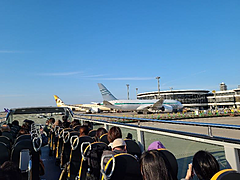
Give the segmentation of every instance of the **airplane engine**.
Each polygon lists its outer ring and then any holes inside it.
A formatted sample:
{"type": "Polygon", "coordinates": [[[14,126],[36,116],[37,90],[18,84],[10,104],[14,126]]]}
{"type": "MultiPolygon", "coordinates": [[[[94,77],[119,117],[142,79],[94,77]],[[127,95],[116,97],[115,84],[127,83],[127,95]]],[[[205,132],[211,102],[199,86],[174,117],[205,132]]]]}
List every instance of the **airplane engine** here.
{"type": "Polygon", "coordinates": [[[90,111],[92,112],[90,113],[99,113],[100,111],[100,109],[96,107],[92,107],[90,111]]]}
{"type": "Polygon", "coordinates": [[[173,112],[173,110],[172,106],[166,105],[162,105],[161,110],[163,112],[173,112]]]}

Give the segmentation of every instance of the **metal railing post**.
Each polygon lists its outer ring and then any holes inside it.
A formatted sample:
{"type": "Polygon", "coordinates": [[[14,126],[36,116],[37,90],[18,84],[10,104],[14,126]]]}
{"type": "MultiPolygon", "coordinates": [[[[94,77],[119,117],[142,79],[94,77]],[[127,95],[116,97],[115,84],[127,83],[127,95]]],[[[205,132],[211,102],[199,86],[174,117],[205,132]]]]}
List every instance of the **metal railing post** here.
{"type": "Polygon", "coordinates": [[[208,126],[208,136],[213,137],[212,130],[211,126],[208,126]]]}
{"type": "Polygon", "coordinates": [[[84,123],[83,124],[84,120],[82,119],[80,119],[81,123],[82,126],[84,123]]]}
{"type": "Polygon", "coordinates": [[[109,125],[105,123],[104,124],[104,128],[108,131],[109,131],[109,125]]]}
{"type": "Polygon", "coordinates": [[[145,143],[144,136],[144,132],[142,131],[138,128],[137,131],[137,135],[138,143],[142,152],[145,151],[145,143]]]}
{"type": "Polygon", "coordinates": [[[233,147],[224,146],[225,154],[226,159],[229,164],[230,164],[231,168],[237,170],[239,173],[240,171],[240,163],[238,150],[239,152],[240,150],[237,149],[233,147]]]}

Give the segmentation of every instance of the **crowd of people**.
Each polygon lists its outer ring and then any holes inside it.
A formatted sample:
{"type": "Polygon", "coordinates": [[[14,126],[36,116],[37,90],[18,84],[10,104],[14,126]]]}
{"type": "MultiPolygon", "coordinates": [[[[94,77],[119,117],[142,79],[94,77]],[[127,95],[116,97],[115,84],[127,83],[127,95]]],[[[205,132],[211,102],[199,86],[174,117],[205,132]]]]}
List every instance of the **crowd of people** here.
{"type": "MultiPolygon", "coordinates": [[[[149,146],[145,152],[143,152],[140,158],[136,158],[139,163],[142,177],[143,180],[177,180],[178,178],[177,169],[173,170],[172,164],[160,150],[166,150],[166,148],[160,141],[156,141],[149,145],[149,146]]],[[[210,180],[216,173],[220,171],[220,167],[218,162],[212,154],[204,150],[200,150],[193,156],[192,163],[188,164],[188,168],[186,171],[186,176],[181,180],[191,180],[194,176],[201,180],[210,180]]],[[[123,139],[121,130],[119,127],[113,126],[108,131],[102,127],[97,129],[94,137],[93,137],[96,142],[99,142],[102,136],[103,135],[107,134],[108,145],[108,149],[103,151],[102,156],[103,157],[107,155],[114,155],[122,153],[127,153],[127,145],[124,139],[123,139]]],[[[79,120],[74,120],[70,123],[67,118],[67,116],[63,116],[61,120],[54,121],[56,120],[53,117],[46,121],[46,125],[42,129],[43,134],[46,134],[46,137],[49,136],[50,131],[56,127],[67,128],[73,128],[79,132],[79,137],[87,136],[92,128],[92,124],[88,123],[81,126],[79,120]]],[[[32,121],[26,120],[22,126],[19,126],[18,121],[13,121],[11,126],[7,125],[2,125],[0,134],[9,138],[13,142],[18,137],[24,134],[30,134],[32,121]]],[[[0,179],[21,179],[16,177],[21,175],[21,173],[17,165],[10,161],[6,161],[0,168],[0,179]]],[[[109,156],[106,158],[104,158],[104,165],[106,165],[110,158],[109,156]]],[[[129,138],[133,136],[128,135],[129,138]]]]}
{"type": "MultiPolygon", "coordinates": [[[[9,142],[9,147],[8,145],[9,151],[9,160],[4,162],[0,167],[0,180],[4,179],[5,180],[21,180],[22,178],[21,171],[18,164],[16,162],[12,161],[11,157],[12,151],[17,143],[19,142],[18,139],[22,137],[20,136],[27,135],[31,136],[31,125],[35,122],[31,120],[24,120],[22,125],[20,126],[18,120],[14,120],[11,124],[4,124],[1,126],[0,133],[1,136],[7,138],[9,142]]],[[[42,145],[47,145],[47,135],[45,135],[43,129],[40,128],[42,139],[42,145]]],[[[40,162],[39,167],[39,171],[40,175],[44,175],[44,167],[43,163],[41,159],[39,159],[40,162]]]]}
{"type": "MultiPolygon", "coordinates": [[[[171,170],[171,165],[164,155],[161,153],[159,153],[161,149],[166,149],[164,145],[160,141],[156,141],[149,145],[148,150],[143,153],[138,161],[139,161],[143,180],[150,180],[154,179],[159,180],[177,180],[177,173],[171,170]]],[[[192,162],[188,165],[188,169],[186,171],[186,177],[181,179],[185,180],[189,180],[196,176],[200,180],[210,180],[212,176],[220,170],[219,164],[212,154],[206,151],[200,150],[194,156],[192,162]]],[[[114,155],[127,152],[126,144],[122,136],[121,128],[114,126],[108,131],[102,127],[97,129],[97,131],[94,137],[95,141],[100,141],[100,138],[102,135],[107,133],[107,136],[109,149],[104,151],[103,152],[102,156],[109,155],[114,155]]],[[[78,120],[74,120],[69,126],[65,126],[60,123],[64,128],[69,127],[79,126],[80,136],[87,136],[90,129],[87,125],[81,127],[78,120]]],[[[106,165],[110,157],[104,158],[104,165],[106,165]]]]}

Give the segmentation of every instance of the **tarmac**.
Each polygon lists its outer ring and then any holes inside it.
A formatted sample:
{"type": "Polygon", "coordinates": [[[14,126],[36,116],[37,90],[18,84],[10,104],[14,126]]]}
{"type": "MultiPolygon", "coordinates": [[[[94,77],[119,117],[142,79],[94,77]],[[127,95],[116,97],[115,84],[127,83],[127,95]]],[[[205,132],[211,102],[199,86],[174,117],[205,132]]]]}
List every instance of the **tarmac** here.
{"type": "MultiPolygon", "coordinates": [[[[206,127],[193,126],[185,125],[180,125],[163,123],[153,122],[141,122],[141,126],[147,126],[159,128],[175,130],[181,131],[195,133],[208,135],[208,128],[206,127]]],[[[240,117],[216,117],[212,118],[200,118],[196,119],[178,120],[181,121],[188,121],[195,122],[210,123],[227,124],[236,125],[240,125],[240,117]]],[[[215,136],[225,137],[229,138],[238,139],[240,138],[240,130],[227,129],[213,128],[212,129],[212,135],[215,136]]],[[[137,123],[132,123],[135,124],[137,123]]]]}
{"type": "MultiPolygon", "coordinates": [[[[147,126],[159,128],[175,130],[187,132],[189,132],[201,134],[208,134],[208,128],[206,127],[193,126],[185,125],[181,125],[165,123],[153,122],[141,122],[140,125],[143,126],[147,126]]],[[[176,120],[179,121],[183,121],[181,122],[188,121],[193,122],[212,123],[225,124],[236,125],[240,125],[240,116],[230,117],[232,116],[228,116],[226,117],[218,117],[200,118],[186,119],[176,120]]],[[[240,130],[224,129],[216,128],[212,128],[212,132],[213,136],[227,137],[228,138],[239,139],[240,137],[240,130]]],[[[160,115],[158,114],[150,114],[146,115],[140,114],[141,115],[134,113],[131,112],[127,113],[107,113],[103,114],[101,113],[98,115],[114,116],[129,117],[142,118],[146,118],[150,119],[153,117],[157,118],[156,117],[160,115]]],[[[161,114],[162,117],[165,114],[161,114]]],[[[136,123],[130,123],[133,124],[138,124],[136,123]]]]}

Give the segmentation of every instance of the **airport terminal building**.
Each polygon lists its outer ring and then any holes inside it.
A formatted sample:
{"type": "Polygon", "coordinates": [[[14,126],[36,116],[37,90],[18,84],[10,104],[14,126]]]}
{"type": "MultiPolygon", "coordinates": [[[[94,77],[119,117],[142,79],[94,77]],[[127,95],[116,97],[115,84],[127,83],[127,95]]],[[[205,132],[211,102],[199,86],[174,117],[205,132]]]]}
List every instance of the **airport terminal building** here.
{"type": "Polygon", "coordinates": [[[223,108],[232,108],[230,107],[236,108],[240,108],[240,87],[236,88],[238,89],[229,90],[220,88],[220,91],[214,91],[207,97],[208,101],[209,108],[216,108],[214,107],[223,108]]]}
{"type": "MultiPolygon", "coordinates": [[[[202,110],[208,109],[212,109],[216,107],[221,108],[240,108],[240,86],[236,89],[231,90],[227,90],[227,86],[223,83],[221,83],[220,86],[220,91],[215,91],[211,92],[207,90],[172,90],[162,91],[160,92],[160,96],[164,99],[172,99],[180,101],[183,105],[184,107],[197,109],[202,110]]],[[[154,92],[138,93],[136,98],[141,99],[158,99],[158,91],[152,91],[154,92]]]]}
{"type": "MultiPolygon", "coordinates": [[[[208,107],[208,101],[207,97],[209,96],[209,91],[207,90],[169,90],[167,91],[162,91],[160,92],[160,96],[164,99],[172,99],[180,101],[183,105],[185,107],[201,109],[207,109],[208,107]]],[[[138,99],[158,99],[158,91],[155,91],[153,92],[139,93],[137,96],[138,99]]]]}

